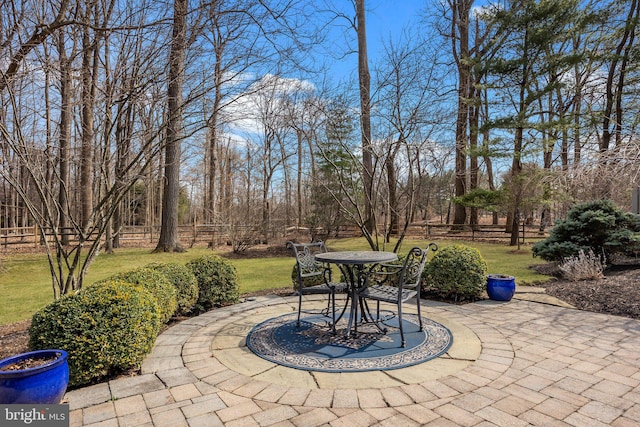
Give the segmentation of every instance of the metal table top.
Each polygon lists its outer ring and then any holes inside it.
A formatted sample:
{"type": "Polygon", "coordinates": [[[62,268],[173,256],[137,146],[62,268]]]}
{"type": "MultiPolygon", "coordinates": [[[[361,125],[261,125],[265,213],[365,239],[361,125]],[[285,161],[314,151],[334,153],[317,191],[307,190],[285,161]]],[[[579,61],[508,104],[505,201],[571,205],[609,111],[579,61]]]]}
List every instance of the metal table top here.
{"type": "Polygon", "coordinates": [[[398,259],[396,254],[392,252],[378,251],[338,251],[334,252],[320,253],[315,255],[315,259],[318,261],[339,264],[350,265],[373,264],[394,261],[398,259]]]}

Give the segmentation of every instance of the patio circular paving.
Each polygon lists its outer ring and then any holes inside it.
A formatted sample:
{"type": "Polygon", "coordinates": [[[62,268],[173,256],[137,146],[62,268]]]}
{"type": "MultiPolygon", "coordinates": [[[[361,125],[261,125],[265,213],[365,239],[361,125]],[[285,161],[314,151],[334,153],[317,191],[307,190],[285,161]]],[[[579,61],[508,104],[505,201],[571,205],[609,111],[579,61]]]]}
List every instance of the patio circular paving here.
{"type": "Polygon", "coordinates": [[[121,378],[66,393],[72,426],[228,426],[395,425],[499,425],[520,426],[533,425],[616,426],[639,425],[640,418],[640,321],[550,305],[549,300],[537,294],[535,302],[515,299],[507,303],[485,301],[461,306],[424,301],[422,314],[449,327],[454,336],[454,344],[446,355],[416,366],[390,371],[354,373],[312,373],[279,366],[255,356],[245,345],[245,338],[251,327],[262,320],[296,310],[296,298],[260,297],[188,319],[168,329],[158,337],[154,350],[145,360],[140,375],[121,378]]]}
{"type": "MultiPolygon", "coordinates": [[[[211,336],[210,347],[213,358],[204,362],[210,365],[220,363],[243,376],[270,383],[304,388],[351,389],[396,387],[406,384],[416,384],[450,375],[463,370],[480,356],[482,349],[481,341],[483,336],[492,337],[493,343],[484,348],[486,352],[493,347],[503,349],[510,347],[508,341],[492,328],[478,327],[476,332],[464,325],[465,323],[475,324],[469,319],[438,315],[429,313],[427,317],[447,327],[453,335],[453,344],[444,355],[426,362],[409,367],[385,371],[373,371],[363,375],[340,373],[305,371],[287,367],[262,359],[249,350],[246,345],[246,336],[254,326],[264,321],[295,309],[288,305],[277,304],[272,306],[258,308],[244,312],[239,322],[237,317],[228,321],[218,321],[193,336],[191,343],[198,343],[203,350],[208,343],[202,336],[211,336]]],[[[317,302],[315,307],[307,303],[310,308],[320,308],[324,302],[317,302]]],[[[415,309],[405,309],[405,313],[415,313],[415,309]]]]}

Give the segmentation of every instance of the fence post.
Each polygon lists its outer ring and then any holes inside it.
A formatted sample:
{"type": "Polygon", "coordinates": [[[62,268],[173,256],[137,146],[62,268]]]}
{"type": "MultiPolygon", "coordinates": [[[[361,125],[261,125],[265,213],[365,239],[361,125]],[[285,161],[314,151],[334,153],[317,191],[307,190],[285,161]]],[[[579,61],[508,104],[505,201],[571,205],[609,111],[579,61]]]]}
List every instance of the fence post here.
{"type": "Polygon", "coordinates": [[[193,223],[193,229],[192,246],[197,240],[197,226],[195,220],[193,223]]]}

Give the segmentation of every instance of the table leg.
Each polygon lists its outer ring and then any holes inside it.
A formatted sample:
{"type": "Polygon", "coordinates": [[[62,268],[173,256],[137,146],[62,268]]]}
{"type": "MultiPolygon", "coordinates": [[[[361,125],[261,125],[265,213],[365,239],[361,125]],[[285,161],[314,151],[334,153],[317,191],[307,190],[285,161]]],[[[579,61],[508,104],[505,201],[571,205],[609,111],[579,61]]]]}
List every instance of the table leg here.
{"type": "Polygon", "coordinates": [[[341,313],[337,319],[336,318],[336,323],[341,320],[345,313],[348,307],[350,310],[349,318],[346,332],[346,339],[350,336],[351,329],[353,322],[354,316],[358,315],[354,311],[354,306],[353,302],[356,295],[355,277],[353,270],[350,265],[339,264],[338,266],[341,272],[344,277],[348,287],[347,292],[347,299],[341,313]]]}
{"type": "Polygon", "coordinates": [[[361,319],[358,319],[358,308],[360,308],[360,317],[366,321],[367,317],[366,318],[367,312],[363,304],[363,300],[359,296],[359,291],[363,289],[368,284],[366,282],[368,274],[364,273],[365,265],[359,264],[356,266],[357,270],[357,274],[356,281],[351,283],[357,283],[354,287],[353,297],[352,304],[354,315],[353,319],[354,329],[354,333],[357,333],[357,328],[358,324],[361,319]]]}
{"type": "Polygon", "coordinates": [[[357,271],[354,278],[354,273],[353,268],[350,269],[351,273],[352,294],[351,309],[351,314],[347,331],[347,339],[351,330],[351,326],[353,323],[353,330],[357,335],[357,329],[360,319],[358,319],[358,308],[360,308],[360,316],[367,321],[366,314],[367,312],[363,304],[363,300],[359,297],[358,292],[366,286],[367,275],[364,273],[365,265],[356,265],[357,271]]]}
{"type": "Polygon", "coordinates": [[[386,333],[386,328],[381,328],[377,321],[370,312],[368,305],[364,299],[359,297],[359,291],[367,286],[367,282],[368,272],[365,271],[365,265],[350,265],[340,264],[339,267],[348,285],[348,297],[340,316],[336,319],[336,323],[342,318],[348,307],[350,312],[345,337],[350,338],[353,328],[353,333],[357,334],[358,323],[361,321],[368,323],[373,323],[381,332],[386,333]]]}

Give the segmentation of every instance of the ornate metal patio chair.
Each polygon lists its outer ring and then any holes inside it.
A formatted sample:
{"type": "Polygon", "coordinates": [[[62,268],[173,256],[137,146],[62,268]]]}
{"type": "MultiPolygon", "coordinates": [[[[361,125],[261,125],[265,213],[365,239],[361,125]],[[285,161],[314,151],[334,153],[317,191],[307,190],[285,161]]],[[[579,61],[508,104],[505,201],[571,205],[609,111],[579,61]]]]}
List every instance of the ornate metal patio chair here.
{"type": "Polygon", "coordinates": [[[331,324],[331,330],[335,333],[335,325],[336,321],[335,308],[335,297],[336,293],[345,291],[347,285],[343,282],[334,282],[332,279],[332,271],[329,265],[315,260],[316,253],[323,253],[327,252],[325,244],[321,241],[307,244],[300,244],[291,242],[287,242],[287,247],[291,247],[295,253],[297,269],[297,279],[294,284],[298,297],[298,309],[297,326],[300,327],[300,318],[302,310],[302,303],[303,295],[322,294],[328,294],[327,308],[321,313],[332,319],[331,324]]]}
{"type": "MultiPolygon", "coordinates": [[[[358,293],[359,298],[366,300],[376,300],[376,322],[379,323],[389,319],[382,319],[380,315],[380,302],[395,304],[398,312],[393,314],[391,318],[397,315],[401,339],[401,347],[405,347],[405,340],[402,319],[402,304],[415,296],[417,303],[417,309],[419,324],[419,330],[423,329],[421,314],[420,296],[421,278],[427,259],[428,250],[436,251],[438,246],[434,243],[430,243],[425,250],[415,247],[410,250],[402,264],[384,264],[370,274],[368,286],[358,293]]],[[[386,333],[388,328],[379,328],[386,333]]]]}

